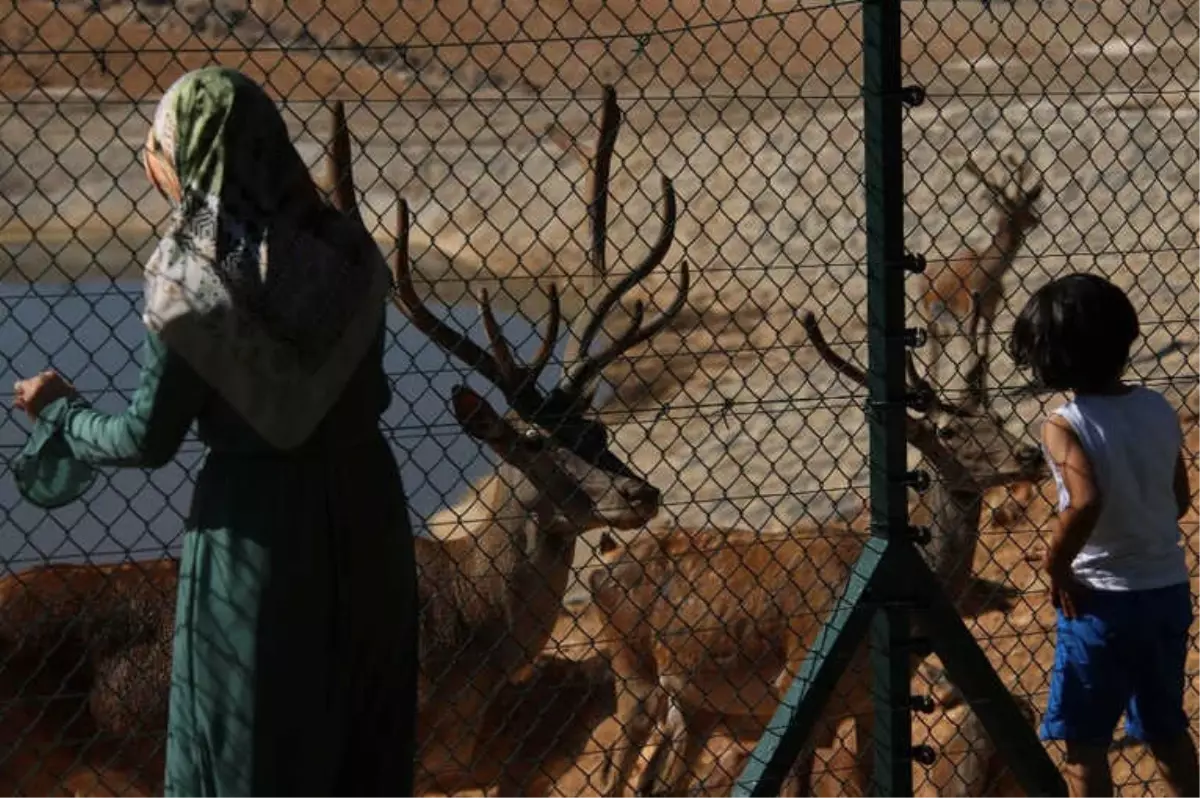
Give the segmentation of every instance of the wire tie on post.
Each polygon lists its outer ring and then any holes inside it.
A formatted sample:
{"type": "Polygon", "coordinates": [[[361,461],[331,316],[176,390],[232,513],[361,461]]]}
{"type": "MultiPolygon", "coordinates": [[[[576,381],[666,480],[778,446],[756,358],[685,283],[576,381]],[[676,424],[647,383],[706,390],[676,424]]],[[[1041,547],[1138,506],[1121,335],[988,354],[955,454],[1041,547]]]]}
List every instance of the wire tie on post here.
{"type": "Polygon", "coordinates": [[[926,94],[925,89],[921,86],[916,84],[912,84],[902,88],[901,93],[902,102],[909,108],[913,108],[922,105],[926,98],[926,94]]]}
{"type": "Polygon", "coordinates": [[[917,745],[912,747],[911,752],[913,760],[927,767],[932,765],[936,762],[937,754],[929,745],[917,745]]]}
{"type": "Polygon", "coordinates": [[[927,266],[927,260],[923,254],[917,253],[906,252],[901,263],[902,267],[907,273],[916,274],[923,274],[927,266]]]}
{"type": "Polygon", "coordinates": [[[928,472],[920,469],[905,472],[904,481],[906,486],[911,487],[918,493],[924,493],[931,485],[931,479],[928,472]]]}

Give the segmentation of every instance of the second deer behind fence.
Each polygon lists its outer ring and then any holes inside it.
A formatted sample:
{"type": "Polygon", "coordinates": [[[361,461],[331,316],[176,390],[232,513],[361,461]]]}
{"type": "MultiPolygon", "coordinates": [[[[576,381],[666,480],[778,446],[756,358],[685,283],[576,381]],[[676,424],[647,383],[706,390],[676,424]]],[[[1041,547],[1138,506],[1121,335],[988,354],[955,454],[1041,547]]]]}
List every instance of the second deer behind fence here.
{"type": "MultiPolygon", "coordinates": [[[[601,774],[604,794],[623,795],[641,753],[651,739],[649,762],[637,784],[637,794],[680,795],[705,741],[718,723],[756,724],[760,732],[769,722],[843,588],[867,537],[845,524],[808,525],[780,535],[680,529],[640,534],[625,545],[612,545],[591,579],[593,599],[606,627],[598,636],[618,675],[617,718],[626,737],[612,746],[601,774]]],[[[1042,476],[1042,453],[1004,430],[1003,420],[992,413],[986,388],[987,361],[976,345],[968,394],[960,403],[945,400],[908,360],[912,411],[906,425],[908,443],[920,451],[936,476],[928,501],[932,513],[930,539],[923,553],[952,596],[961,595],[969,578],[977,545],[984,492],[993,487],[1042,476]]],[[[857,780],[860,789],[869,790],[873,712],[870,672],[862,645],[827,705],[822,723],[810,734],[809,752],[794,769],[783,794],[808,794],[812,747],[830,745],[842,719],[854,718],[857,732],[857,780]]],[[[865,372],[835,353],[825,340],[813,315],[804,318],[812,342],[828,365],[860,385],[865,385],[865,372]]],[[[984,307],[976,298],[971,329],[975,333],[984,307]]]]}

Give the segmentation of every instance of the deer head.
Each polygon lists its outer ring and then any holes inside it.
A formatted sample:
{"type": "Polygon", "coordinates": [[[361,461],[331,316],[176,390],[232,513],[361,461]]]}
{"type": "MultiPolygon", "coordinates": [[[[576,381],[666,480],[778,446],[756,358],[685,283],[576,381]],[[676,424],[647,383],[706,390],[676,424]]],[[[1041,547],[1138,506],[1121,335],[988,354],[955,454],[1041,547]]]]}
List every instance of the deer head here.
{"type": "MultiPolygon", "coordinates": [[[[588,352],[607,315],[629,290],[643,280],[664,259],[673,239],[676,212],[674,191],[664,177],[664,227],[646,259],[603,297],[584,329],[577,355],[567,364],[558,385],[546,393],[536,384],[554,352],[562,316],[557,288],[551,284],[548,294],[550,309],[541,345],[530,364],[518,363],[495,318],[486,291],[480,297],[481,313],[491,352],[442,322],[421,302],[414,285],[408,261],[408,208],[400,199],[395,269],[396,303],[418,329],[444,349],[500,389],[514,413],[502,417],[483,398],[463,385],[454,390],[454,415],[467,433],[489,446],[517,475],[509,475],[520,502],[543,518],[553,517],[560,526],[576,531],[601,526],[632,528],[648,522],[659,510],[659,493],[610,450],[608,428],[590,412],[595,386],[604,368],[627,350],[655,335],[682,309],[690,286],[687,264],[682,265],[678,295],[658,318],[644,324],[644,304],[635,303],[629,327],[596,353],[588,352]]],[[[608,156],[599,156],[589,212],[593,235],[592,256],[604,258],[608,160],[616,136],[616,93],[608,87],[605,100],[605,125],[608,156]]]]}
{"type": "Polygon", "coordinates": [[[1031,168],[1032,158],[1030,152],[1026,148],[1021,159],[1009,152],[1001,159],[1013,170],[1009,177],[1014,190],[1011,196],[1005,186],[988,178],[985,172],[972,157],[968,157],[963,167],[983,184],[1004,216],[1013,232],[1021,236],[1038,226],[1041,220],[1035,209],[1035,204],[1042,194],[1044,186],[1040,179],[1028,187],[1023,186],[1031,168]]]}
{"type": "MultiPolygon", "coordinates": [[[[1040,448],[1024,443],[1005,429],[1004,419],[992,410],[986,387],[987,360],[980,353],[978,331],[982,308],[980,294],[972,294],[973,308],[968,330],[974,357],[966,378],[967,387],[962,399],[954,401],[939,395],[930,381],[919,374],[911,352],[906,353],[906,372],[908,381],[906,435],[909,443],[922,452],[952,489],[983,491],[992,487],[1042,476],[1044,461],[1040,448]]],[[[866,375],[862,369],[834,352],[824,337],[814,314],[806,311],[803,322],[810,339],[820,355],[836,371],[866,388],[866,375]]]]}

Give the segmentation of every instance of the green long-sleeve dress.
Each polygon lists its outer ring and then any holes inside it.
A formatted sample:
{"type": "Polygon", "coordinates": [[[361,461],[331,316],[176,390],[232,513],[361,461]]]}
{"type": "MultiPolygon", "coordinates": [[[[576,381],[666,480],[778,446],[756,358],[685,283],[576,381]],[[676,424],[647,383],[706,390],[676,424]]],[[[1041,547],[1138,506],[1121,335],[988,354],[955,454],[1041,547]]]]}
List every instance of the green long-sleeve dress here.
{"type": "Polygon", "coordinates": [[[299,450],[283,453],[269,448],[198,375],[151,332],[145,342],[140,383],[129,408],[117,416],[96,412],[78,398],[56,400],[44,408],[16,476],[23,492],[50,506],[75,497],[85,485],[89,464],[157,468],[172,459],[193,420],[210,453],[197,481],[181,558],[170,698],[166,786],[168,795],[411,795],[415,737],[416,675],[416,580],[412,540],[398,467],[377,423],[392,398],[382,366],[383,330],[329,415],[299,450]]]}

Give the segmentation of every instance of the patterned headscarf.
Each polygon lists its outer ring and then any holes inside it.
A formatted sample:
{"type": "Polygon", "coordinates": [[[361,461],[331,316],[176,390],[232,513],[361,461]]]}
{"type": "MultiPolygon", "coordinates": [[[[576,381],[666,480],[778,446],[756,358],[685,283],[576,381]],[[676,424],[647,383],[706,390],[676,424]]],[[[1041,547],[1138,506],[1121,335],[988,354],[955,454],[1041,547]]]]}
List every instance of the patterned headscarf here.
{"type": "Polygon", "coordinates": [[[167,231],[146,267],[144,324],[187,361],[270,445],[291,449],[305,441],[333,405],[378,332],[390,284],[387,267],[376,245],[360,222],[337,213],[323,203],[274,103],[256,83],[234,70],[214,66],[186,74],[171,86],[158,105],[146,148],[181,192],[167,231]]]}

